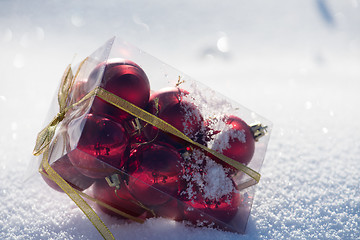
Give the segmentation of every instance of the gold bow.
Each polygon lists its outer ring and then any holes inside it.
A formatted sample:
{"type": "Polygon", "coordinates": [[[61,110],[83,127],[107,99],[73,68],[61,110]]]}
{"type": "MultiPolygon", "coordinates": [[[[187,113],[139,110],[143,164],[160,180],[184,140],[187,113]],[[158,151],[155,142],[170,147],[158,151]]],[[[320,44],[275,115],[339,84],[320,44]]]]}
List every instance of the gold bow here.
{"type": "Polygon", "coordinates": [[[43,153],[49,145],[54,136],[56,129],[58,125],[64,118],[68,110],[78,104],[71,105],[73,106],[68,106],[68,97],[72,86],[79,73],[81,68],[88,58],[85,58],[80,64],[74,77],[71,67],[71,64],[68,65],[63,75],[58,92],[58,96],[59,112],[54,118],[43,130],[38,133],[35,146],[33,151],[33,155],[37,156],[43,153]]]}
{"type": "Polygon", "coordinates": [[[78,102],[69,106],[68,103],[68,97],[72,87],[83,65],[87,60],[87,58],[81,62],[75,75],[75,78],[72,72],[71,65],[68,65],[62,77],[58,93],[59,112],[49,124],[42,130],[38,133],[35,146],[32,154],[36,156],[43,154],[40,170],[40,172],[53,181],[67,194],[84,213],[97,229],[104,239],[115,239],[111,232],[85,200],[81,197],[77,191],[73,188],[52,168],[48,162],[49,152],[49,146],[55,134],[57,126],[64,118],[66,114],[70,109],[91,97],[92,95],[88,94],[78,102]]]}
{"type": "MultiPolygon", "coordinates": [[[[66,69],[61,81],[60,87],[58,93],[59,112],[49,124],[41,131],[38,134],[35,147],[33,153],[36,156],[43,154],[43,157],[41,165],[49,178],[59,185],[64,192],[69,196],[84,213],[97,229],[104,239],[114,239],[114,237],[106,226],[94,211],[80,195],[90,198],[86,194],[79,192],[74,189],[58,174],[51,167],[48,162],[49,146],[55,134],[58,124],[62,121],[69,110],[75,106],[80,104],[94,95],[113,105],[148,123],[149,123],[161,130],[168,132],[204,150],[223,161],[248,175],[252,178],[240,186],[243,189],[258,183],[261,177],[259,173],[248,167],[211,149],[208,148],[192,140],[183,133],[163,120],[134,105],[118,96],[111,93],[102,88],[97,87],[91,91],[79,101],[71,105],[68,105],[68,98],[71,89],[83,65],[87,60],[87,58],[80,63],[74,78],[70,64],[66,69]]],[[[128,217],[130,218],[142,222],[139,219],[128,217]]]]}

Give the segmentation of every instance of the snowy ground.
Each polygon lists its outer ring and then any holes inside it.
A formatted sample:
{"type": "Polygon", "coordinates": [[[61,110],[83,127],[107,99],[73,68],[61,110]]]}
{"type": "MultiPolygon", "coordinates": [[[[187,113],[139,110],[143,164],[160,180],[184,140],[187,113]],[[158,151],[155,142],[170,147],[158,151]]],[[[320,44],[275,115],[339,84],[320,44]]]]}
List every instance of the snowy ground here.
{"type": "MultiPolygon", "coordinates": [[[[106,6],[90,1],[63,3],[56,1],[0,1],[0,221],[0,239],[100,239],[97,231],[67,196],[50,190],[36,173],[27,181],[35,137],[41,126],[63,70],[77,52],[80,59],[90,53],[112,36],[117,35],[131,42],[149,53],[274,122],[274,128],[262,170],[262,180],[258,186],[246,234],[242,235],[207,229],[196,229],[162,219],[152,219],[143,224],[129,223],[111,224],[110,229],[118,239],[221,239],[360,239],[360,110],[360,28],[360,4],[359,0],[335,1],[316,0],[294,1],[278,1],[267,3],[259,1],[226,1],[207,3],[200,1],[147,2],[111,1],[106,6]]],[[[111,221],[106,215],[100,217],[111,221]]]]}

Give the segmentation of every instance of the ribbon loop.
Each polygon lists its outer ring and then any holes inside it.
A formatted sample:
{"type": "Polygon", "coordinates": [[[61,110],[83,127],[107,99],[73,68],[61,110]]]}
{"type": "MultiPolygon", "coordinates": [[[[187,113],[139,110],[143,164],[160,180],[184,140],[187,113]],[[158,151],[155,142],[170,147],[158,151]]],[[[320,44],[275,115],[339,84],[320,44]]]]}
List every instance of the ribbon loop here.
{"type": "Polygon", "coordinates": [[[37,156],[43,153],[47,147],[48,147],[52,140],[54,136],[58,125],[65,117],[66,111],[67,113],[66,109],[63,111],[58,113],[54,118],[43,130],[39,132],[36,140],[36,144],[33,151],[33,155],[37,156]]]}
{"type": "Polygon", "coordinates": [[[64,119],[65,115],[66,112],[64,111],[63,112],[59,112],[57,115],[57,117],[56,117],[58,122],[60,122],[64,119]]]}
{"type": "Polygon", "coordinates": [[[43,130],[38,133],[35,146],[33,151],[33,155],[38,156],[42,154],[51,142],[55,134],[58,125],[65,117],[66,112],[70,109],[76,105],[67,106],[67,101],[72,87],[81,69],[84,64],[89,58],[85,58],[80,64],[74,77],[70,63],[65,70],[61,80],[58,92],[58,98],[59,112],[54,118],[43,130]]]}
{"type": "Polygon", "coordinates": [[[57,126],[62,120],[65,117],[58,114],[43,130],[38,133],[35,146],[33,151],[33,155],[38,156],[44,152],[49,145],[53,138],[54,137],[57,126]]]}
{"type": "Polygon", "coordinates": [[[69,64],[65,70],[63,76],[61,80],[60,86],[58,92],[58,101],[60,112],[61,112],[66,108],[68,95],[74,80],[75,80],[73,73],[72,74],[71,64],[69,64]]]}

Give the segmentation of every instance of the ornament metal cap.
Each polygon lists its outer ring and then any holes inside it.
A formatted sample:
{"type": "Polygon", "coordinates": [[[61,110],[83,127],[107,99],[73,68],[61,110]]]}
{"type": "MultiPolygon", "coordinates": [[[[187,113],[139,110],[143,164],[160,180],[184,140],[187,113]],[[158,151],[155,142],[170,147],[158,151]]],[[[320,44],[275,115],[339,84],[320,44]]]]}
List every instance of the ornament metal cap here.
{"type": "Polygon", "coordinates": [[[250,129],[253,134],[255,141],[258,141],[262,136],[266,135],[267,131],[267,126],[263,126],[261,123],[255,123],[250,125],[250,129]]]}
{"type": "Polygon", "coordinates": [[[139,118],[136,117],[136,118],[130,120],[125,123],[124,125],[127,131],[131,136],[138,135],[140,134],[143,128],[143,127],[140,122],[139,118]]]}
{"type": "Polygon", "coordinates": [[[106,181],[110,187],[115,187],[116,189],[120,189],[120,182],[121,184],[119,177],[119,175],[118,174],[114,174],[110,176],[105,178],[106,181]]]}

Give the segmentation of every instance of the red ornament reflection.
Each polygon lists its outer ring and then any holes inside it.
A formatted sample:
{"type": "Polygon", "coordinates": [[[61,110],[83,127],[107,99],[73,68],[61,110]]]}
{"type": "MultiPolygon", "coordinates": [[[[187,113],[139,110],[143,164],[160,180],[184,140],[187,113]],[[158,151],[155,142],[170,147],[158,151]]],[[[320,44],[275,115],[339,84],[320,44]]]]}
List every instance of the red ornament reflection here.
{"type": "MultiPolygon", "coordinates": [[[[71,163],[67,155],[64,155],[64,156],[57,160],[53,163],[50,165],[53,169],[58,174],[71,186],[76,189],[80,191],[82,191],[88,188],[93,184],[94,180],[81,174],[71,163]]],[[[54,189],[60,192],[64,192],[63,191],[54,181],[47,177],[42,174],[41,175],[42,177],[47,184],[54,189]]],[[[43,168],[42,170],[46,175],[47,173],[43,168]]]]}
{"type": "MultiPolygon", "coordinates": [[[[115,208],[120,211],[130,215],[134,217],[138,217],[146,211],[145,208],[141,207],[137,200],[132,197],[127,188],[127,187],[122,180],[117,190],[115,187],[110,187],[105,179],[101,179],[96,181],[93,187],[93,193],[95,198],[115,208]]],[[[115,216],[121,218],[125,217],[99,204],[99,208],[104,212],[110,215],[115,216]]]]}
{"type": "MultiPolygon", "coordinates": [[[[103,63],[93,70],[89,77],[89,81],[95,81],[98,79],[100,70],[105,67],[100,87],[143,109],[148,104],[150,93],[150,84],[145,73],[138,65],[131,61],[120,59],[113,59],[107,61],[106,65],[103,63]]],[[[116,121],[121,122],[132,117],[130,114],[97,97],[96,96],[93,103],[91,112],[105,116],[116,121]]]]}
{"type": "Polygon", "coordinates": [[[250,128],[247,123],[238,117],[232,115],[225,118],[225,123],[231,126],[232,129],[243,132],[245,138],[245,142],[238,139],[230,139],[229,142],[230,147],[224,150],[222,154],[234,160],[246,165],[250,162],[254,154],[255,148],[255,140],[252,132],[250,128]]]}
{"type": "Polygon", "coordinates": [[[70,137],[70,144],[71,146],[75,145],[77,147],[69,153],[70,162],[83,174],[92,178],[102,178],[107,176],[123,166],[128,156],[127,154],[128,148],[128,136],[121,124],[115,122],[101,116],[97,116],[92,114],[89,114],[82,118],[75,119],[69,123],[68,130],[70,137]],[[75,142],[78,135],[81,135],[77,143],[75,142]]]}
{"type": "MultiPolygon", "coordinates": [[[[154,212],[157,217],[162,217],[170,219],[179,221],[183,220],[183,204],[178,200],[174,198],[175,199],[170,199],[169,201],[161,205],[156,206],[152,207],[153,212],[154,212]]],[[[152,217],[151,215],[148,216],[152,217]]]]}
{"type": "Polygon", "coordinates": [[[150,206],[160,205],[165,203],[171,199],[171,196],[176,196],[179,194],[180,182],[180,177],[182,169],[181,164],[180,166],[181,157],[175,148],[174,148],[169,145],[164,146],[156,144],[149,144],[140,146],[133,151],[129,160],[129,164],[132,168],[130,174],[128,185],[130,193],[138,200],[145,205],[150,206]]]}
{"type": "MultiPolygon", "coordinates": [[[[203,138],[204,134],[204,129],[203,118],[198,108],[192,103],[185,100],[184,98],[188,93],[187,91],[179,88],[166,88],[151,94],[149,103],[146,110],[165,121],[186,135],[193,140],[205,145],[203,138]]],[[[148,125],[144,130],[145,136],[150,140],[155,138],[159,141],[167,142],[178,148],[183,148],[189,144],[175,136],[159,130],[155,126],[148,125]]]]}
{"type": "Polygon", "coordinates": [[[224,223],[229,223],[236,215],[241,202],[241,198],[238,192],[233,191],[233,192],[217,200],[212,200],[206,199],[199,193],[191,200],[184,202],[188,205],[185,210],[184,215],[184,219],[191,222],[196,225],[201,226],[208,226],[214,223],[219,224],[218,220],[224,223]]]}

